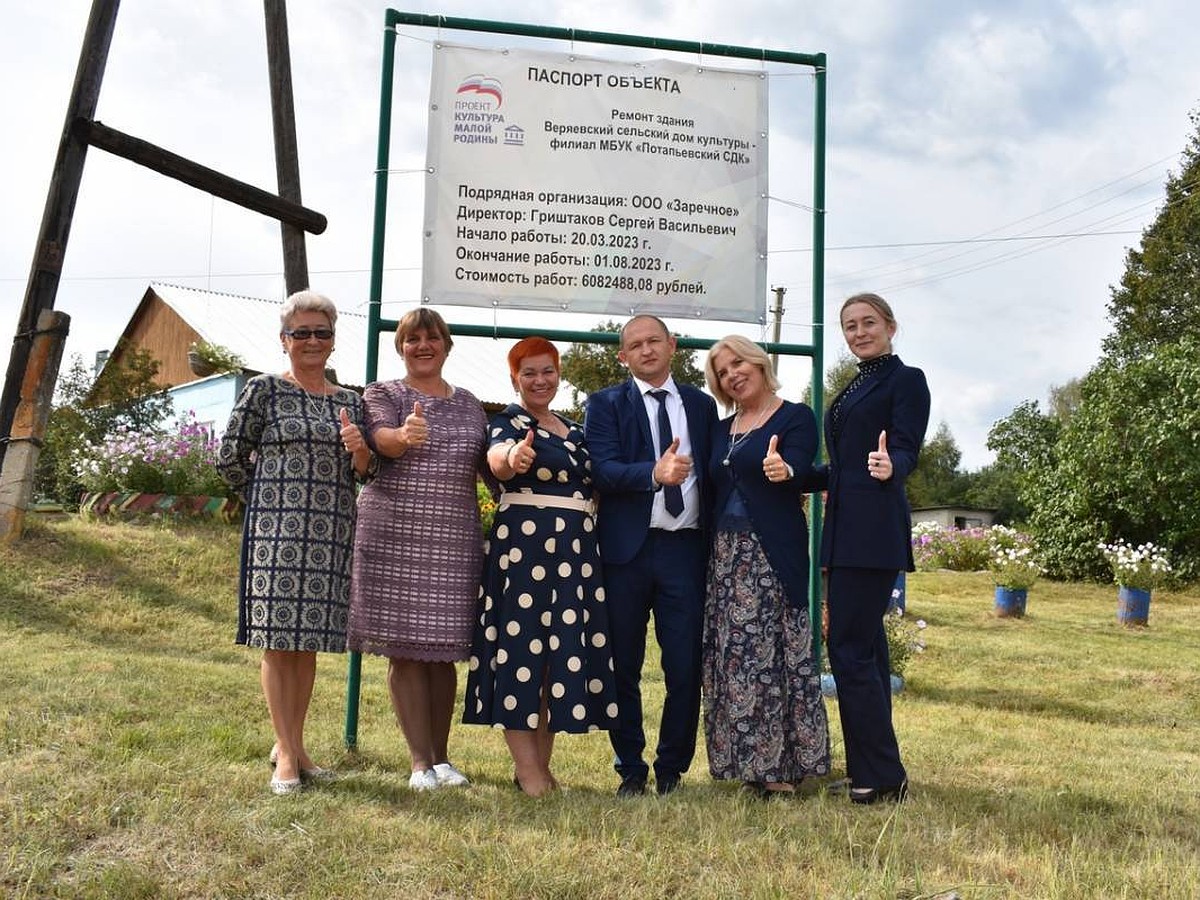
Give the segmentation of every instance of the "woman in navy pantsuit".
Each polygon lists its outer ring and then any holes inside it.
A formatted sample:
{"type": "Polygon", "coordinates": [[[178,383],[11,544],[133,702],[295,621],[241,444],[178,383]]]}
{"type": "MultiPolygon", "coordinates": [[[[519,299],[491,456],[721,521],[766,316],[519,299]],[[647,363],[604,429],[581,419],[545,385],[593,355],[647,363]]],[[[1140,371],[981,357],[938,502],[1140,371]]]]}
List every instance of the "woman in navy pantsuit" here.
{"type": "Polygon", "coordinates": [[[922,370],[904,365],[891,351],[897,322],[887,301],[870,293],[852,296],[841,306],[840,325],[849,349],[859,361],[859,373],[830,404],[824,424],[830,463],[816,487],[828,489],[820,563],[828,571],[829,658],[837,689],[851,799],[858,804],[905,798],[908,782],[892,723],[888,648],[882,621],[898,571],[913,571],[910,511],[905,492],[905,479],[916,466],[929,418],[930,394],[922,370]]]}

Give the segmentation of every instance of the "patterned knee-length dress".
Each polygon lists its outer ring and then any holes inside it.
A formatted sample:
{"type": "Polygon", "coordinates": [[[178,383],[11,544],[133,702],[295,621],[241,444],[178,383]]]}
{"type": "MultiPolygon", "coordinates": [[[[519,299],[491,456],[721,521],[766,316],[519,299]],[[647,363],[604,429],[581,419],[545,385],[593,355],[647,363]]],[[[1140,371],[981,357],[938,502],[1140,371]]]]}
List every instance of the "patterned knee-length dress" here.
{"type": "Polygon", "coordinates": [[[343,652],[345,647],[352,550],[356,511],[356,479],[350,455],[345,451],[340,436],[339,410],[346,409],[352,422],[363,426],[363,400],[352,390],[340,389],[326,396],[313,395],[281,376],[263,374],[248,381],[233,410],[218,452],[217,469],[246,503],[240,570],[237,643],[273,650],[343,652]]]}
{"type": "Polygon", "coordinates": [[[616,725],[617,705],[603,584],[594,516],[588,510],[506,503],[504,497],[515,493],[592,500],[590,460],[581,429],[572,423],[565,439],[536,426],[536,420],[516,403],[491,420],[490,443],[513,444],[534,427],[536,460],[530,471],[506,481],[489,540],[466,690],[463,722],[529,731],[538,727],[544,688],[549,731],[575,733],[608,729],[616,725]]]}

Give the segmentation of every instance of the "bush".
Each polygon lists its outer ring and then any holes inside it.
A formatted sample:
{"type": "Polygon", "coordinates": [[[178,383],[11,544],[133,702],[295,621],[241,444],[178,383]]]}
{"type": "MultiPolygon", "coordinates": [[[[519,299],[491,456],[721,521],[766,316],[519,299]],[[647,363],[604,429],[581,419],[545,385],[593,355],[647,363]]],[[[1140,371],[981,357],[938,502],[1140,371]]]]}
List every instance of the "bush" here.
{"type": "Polygon", "coordinates": [[[989,530],[981,528],[959,529],[945,528],[935,523],[923,522],[913,527],[912,540],[915,563],[919,570],[926,571],[945,569],[956,571],[978,571],[986,568],[992,556],[992,551],[988,536],[989,530]]]}
{"type": "Polygon", "coordinates": [[[189,419],[172,432],[151,429],[135,431],[122,424],[110,435],[98,443],[87,442],[75,452],[73,462],[76,476],[85,490],[95,492],[138,492],[183,495],[229,496],[229,489],[214,467],[219,440],[196,422],[194,412],[189,412],[189,419]]]}
{"type": "Polygon", "coordinates": [[[884,615],[884,626],[888,644],[890,670],[892,674],[904,676],[910,662],[915,655],[925,652],[925,644],[921,634],[927,624],[922,620],[907,619],[899,609],[884,615]]]}

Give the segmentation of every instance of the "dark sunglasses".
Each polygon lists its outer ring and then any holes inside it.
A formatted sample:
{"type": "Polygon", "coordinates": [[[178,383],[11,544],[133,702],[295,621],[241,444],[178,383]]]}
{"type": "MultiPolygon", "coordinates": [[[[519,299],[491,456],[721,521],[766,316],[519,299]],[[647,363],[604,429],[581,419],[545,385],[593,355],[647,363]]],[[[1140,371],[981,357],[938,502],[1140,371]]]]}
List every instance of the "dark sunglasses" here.
{"type": "Polygon", "coordinates": [[[330,340],[334,337],[334,330],[326,328],[318,328],[314,329],[306,328],[300,328],[292,330],[283,330],[286,336],[299,341],[305,341],[313,337],[323,341],[330,340]]]}

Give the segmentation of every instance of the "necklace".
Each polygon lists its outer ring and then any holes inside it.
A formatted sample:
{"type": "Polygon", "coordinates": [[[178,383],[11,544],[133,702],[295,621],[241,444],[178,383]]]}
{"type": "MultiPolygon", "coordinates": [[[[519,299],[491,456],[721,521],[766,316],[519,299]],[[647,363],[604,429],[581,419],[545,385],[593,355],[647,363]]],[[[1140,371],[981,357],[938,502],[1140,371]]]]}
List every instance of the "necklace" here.
{"type": "Polygon", "coordinates": [[[325,418],[326,407],[325,400],[330,394],[327,384],[322,384],[320,392],[311,391],[303,385],[293,373],[288,373],[288,378],[303,394],[305,398],[305,405],[310,418],[319,419],[325,418]]]}
{"type": "Polygon", "coordinates": [[[721,463],[727,467],[731,465],[731,457],[734,452],[749,436],[754,429],[761,425],[772,404],[767,403],[760,412],[756,420],[743,432],[738,432],[738,426],[742,413],[741,408],[736,415],[730,429],[728,449],[721,463]]]}

